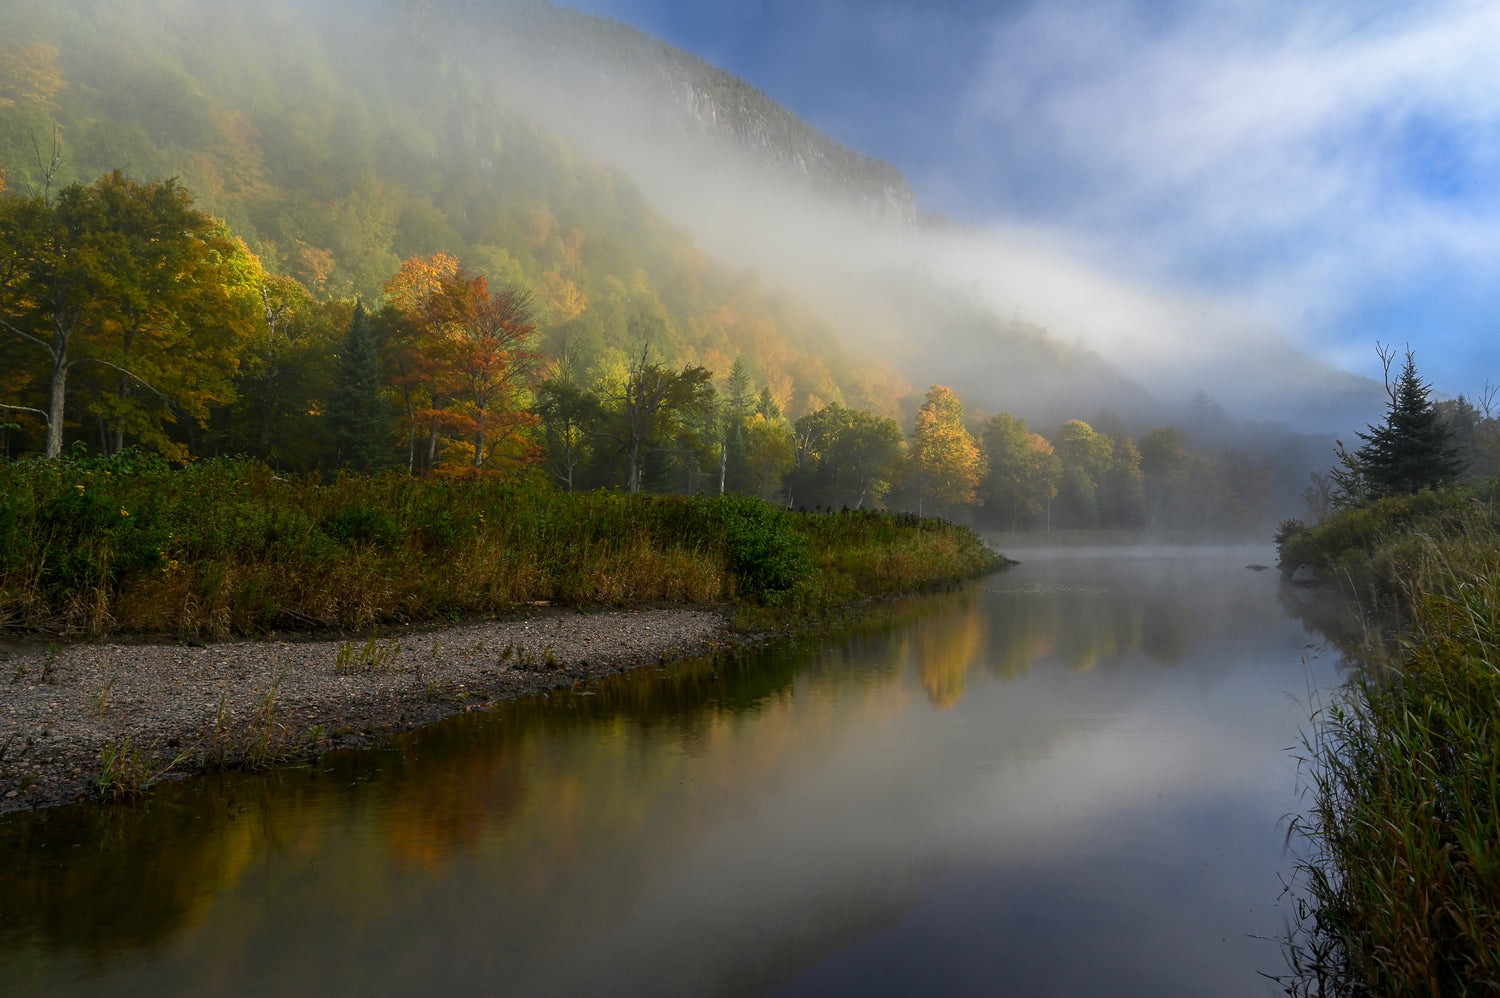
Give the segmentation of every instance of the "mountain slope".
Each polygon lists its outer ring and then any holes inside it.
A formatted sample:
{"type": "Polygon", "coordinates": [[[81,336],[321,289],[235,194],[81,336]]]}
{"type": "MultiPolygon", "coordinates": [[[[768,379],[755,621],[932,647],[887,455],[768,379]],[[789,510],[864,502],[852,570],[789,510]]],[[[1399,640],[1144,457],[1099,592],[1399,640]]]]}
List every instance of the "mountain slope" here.
{"type": "Polygon", "coordinates": [[[616,366],[645,339],[668,364],[703,363],[723,376],[739,358],[793,417],[834,399],[889,415],[911,414],[927,382],[952,383],[983,410],[1010,409],[1043,426],[1108,408],[1142,430],[1169,418],[1170,409],[1044,314],[1011,314],[1010,300],[961,287],[922,264],[923,242],[934,238],[900,172],[825,137],[746,83],[626,26],[532,0],[292,4],[279,0],[223,7],[179,0],[127,3],[61,0],[50,5],[0,5],[0,34],[16,43],[0,54],[0,80],[55,70],[60,85],[0,99],[0,157],[16,190],[37,183],[55,121],[64,155],[56,182],[87,180],[117,166],[142,179],[178,175],[204,209],[224,218],[270,269],[290,274],[322,297],[361,295],[373,301],[405,256],[450,252],[494,281],[533,291],[548,353],[571,349],[600,371],[616,366]]]}

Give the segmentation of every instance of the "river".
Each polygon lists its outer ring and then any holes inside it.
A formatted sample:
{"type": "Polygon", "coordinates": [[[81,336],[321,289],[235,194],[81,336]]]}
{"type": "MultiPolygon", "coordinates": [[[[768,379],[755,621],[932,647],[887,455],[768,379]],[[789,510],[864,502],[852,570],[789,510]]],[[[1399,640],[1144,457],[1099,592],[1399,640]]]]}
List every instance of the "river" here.
{"type": "Polygon", "coordinates": [[[1021,566],[945,593],[886,604],[845,632],[614,677],[581,691],[464,715],[422,731],[387,750],[330,754],[301,769],[167,783],[136,807],[76,806],[0,819],[0,993],[24,995],[986,995],[1237,996],[1281,993],[1265,975],[1285,973],[1279,946],[1293,904],[1284,896],[1286,816],[1299,809],[1295,751],[1311,691],[1337,682],[1338,659],[1281,608],[1276,573],[1247,570],[1267,549],[1019,551],[1021,566]]]}

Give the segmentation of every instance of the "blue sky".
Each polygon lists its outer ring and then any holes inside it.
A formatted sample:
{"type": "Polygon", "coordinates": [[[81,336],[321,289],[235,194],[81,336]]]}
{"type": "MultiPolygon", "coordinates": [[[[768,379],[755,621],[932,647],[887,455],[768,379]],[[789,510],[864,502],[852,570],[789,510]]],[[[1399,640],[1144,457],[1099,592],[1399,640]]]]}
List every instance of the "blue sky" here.
{"type": "Polygon", "coordinates": [[[1488,380],[1500,384],[1500,3],[1440,0],[1419,3],[1123,0],[950,0],[772,0],[721,4],[672,0],[579,0],[571,6],[625,21],[739,75],[835,138],[898,166],[916,189],[922,208],[971,224],[1024,227],[1116,278],[1171,292],[1205,296],[1255,316],[1335,365],[1378,377],[1375,341],[1413,346],[1421,372],[1443,392],[1477,394],[1488,380]]]}

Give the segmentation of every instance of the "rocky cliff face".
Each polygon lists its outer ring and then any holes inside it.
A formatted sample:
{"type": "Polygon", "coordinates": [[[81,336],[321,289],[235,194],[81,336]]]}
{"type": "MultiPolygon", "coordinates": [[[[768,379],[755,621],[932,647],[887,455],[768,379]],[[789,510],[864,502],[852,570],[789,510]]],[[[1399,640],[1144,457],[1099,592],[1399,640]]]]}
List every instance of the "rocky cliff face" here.
{"type": "MultiPolygon", "coordinates": [[[[583,105],[639,117],[651,137],[705,139],[717,150],[737,153],[741,161],[802,182],[821,195],[854,203],[873,217],[905,225],[916,225],[919,217],[915,195],[898,170],[889,163],[862,155],[825,135],[755,88],[726,72],[627,25],[535,0],[505,0],[485,7],[483,16],[492,17],[493,32],[448,32],[446,43],[461,49],[481,37],[508,39],[507,52],[488,52],[491,64],[516,59],[529,83],[541,83],[583,105]]],[[[449,29],[458,24],[471,24],[477,10],[473,0],[448,0],[453,9],[443,19],[449,29]]]]}
{"type": "MultiPolygon", "coordinates": [[[[919,215],[915,195],[898,170],[888,163],[860,155],[810,127],[764,96],[734,106],[719,99],[710,87],[679,76],[667,75],[665,92],[671,96],[667,108],[684,125],[731,147],[774,172],[798,178],[825,195],[850,200],[871,216],[905,225],[917,225],[919,215]]],[[[662,67],[665,76],[671,69],[662,67]]]]}

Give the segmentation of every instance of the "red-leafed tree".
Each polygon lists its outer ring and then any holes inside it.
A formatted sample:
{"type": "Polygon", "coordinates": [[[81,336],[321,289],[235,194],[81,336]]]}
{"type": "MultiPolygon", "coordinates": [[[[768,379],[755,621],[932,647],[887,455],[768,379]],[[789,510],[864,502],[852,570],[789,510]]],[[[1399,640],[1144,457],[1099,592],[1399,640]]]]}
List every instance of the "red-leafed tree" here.
{"type": "Polygon", "coordinates": [[[388,301],[404,315],[412,335],[400,347],[398,380],[414,427],[421,423],[429,431],[429,467],[439,466],[439,444],[474,470],[494,470],[538,460],[544,451],[530,433],[539,421],[528,409],[532,373],[539,356],[531,347],[536,335],[529,294],[511,288],[492,293],[485,276],[471,276],[450,257],[409,259],[387,286],[388,301]]]}

